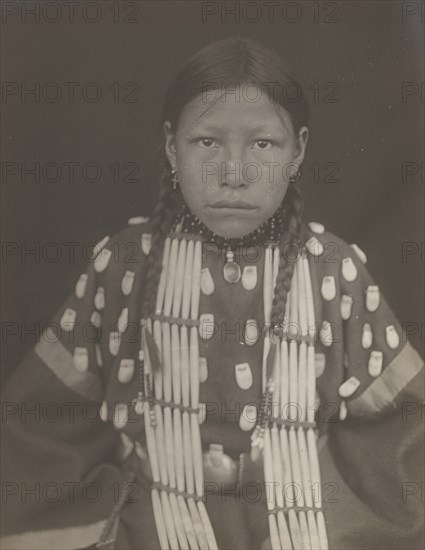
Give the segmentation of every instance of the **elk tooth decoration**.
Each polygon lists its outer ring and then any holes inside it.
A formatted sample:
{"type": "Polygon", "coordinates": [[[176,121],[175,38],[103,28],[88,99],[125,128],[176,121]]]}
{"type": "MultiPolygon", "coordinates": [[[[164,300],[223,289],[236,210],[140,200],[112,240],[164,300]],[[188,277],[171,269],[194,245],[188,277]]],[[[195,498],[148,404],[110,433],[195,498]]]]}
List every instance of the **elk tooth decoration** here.
{"type": "Polygon", "coordinates": [[[340,405],[339,414],[339,418],[342,422],[343,421],[346,419],[348,412],[346,402],[343,400],[342,400],[340,405]]]}
{"type": "Polygon", "coordinates": [[[319,256],[323,253],[324,249],[323,246],[318,239],[314,236],[312,236],[307,242],[305,246],[310,254],[314,256],[319,256]]]}
{"type": "Polygon", "coordinates": [[[376,377],[380,375],[382,371],[383,361],[383,353],[380,351],[372,351],[369,359],[368,366],[368,371],[371,377],[376,377]]]}
{"type": "Polygon", "coordinates": [[[257,270],[257,265],[248,265],[243,268],[241,283],[244,289],[248,291],[252,290],[256,287],[258,279],[257,270]]]}
{"type": "Polygon", "coordinates": [[[244,332],[244,340],[247,345],[250,346],[254,345],[259,339],[260,331],[257,321],[254,319],[247,319],[244,332]]]}
{"type": "Polygon", "coordinates": [[[348,282],[352,282],[356,279],[357,275],[357,269],[354,263],[350,257],[347,257],[342,259],[342,275],[344,279],[348,282]]]}
{"type": "Polygon", "coordinates": [[[327,321],[323,321],[321,330],[320,331],[320,338],[321,342],[325,347],[329,347],[332,345],[333,341],[333,337],[332,324],[327,321]]]}
{"type": "Polygon", "coordinates": [[[351,397],[349,396],[353,395],[360,385],[360,382],[356,377],[352,376],[342,384],[339,388],[338,392],[341,397],[344,398],[351,397]]]}
{"type": "Polygon", "coordinates": [[[315,356],[315,374],[316,378],[319,378],[323,373],[325,368],[326,362],[326,357],[324,353],[316,353],[315,356]]]}
{"type": "Polygon", "coordinates": [[[363,349],[369,349],[372,345],[373,340],[373,336],[371,326],[369,323],[365,323],[362,329],[362,333],[361,342],[363,349]]]}
{"type": "Polygon", "coordinates": [[[323,279],[321,289],[321,293],[324,299],[328,301],[330,301],[334,299],[336,295],[336,287],[335,280],[333,276],[325,276],[323,279]]]}
{"type": "Polygon", "coordinates": [[[70,308],[66,308],[61,318],[60,323],[60,327],[64,330],[68,332],[73,330],[74,327],[76,322],[76,311],[70,308]]]}
{"type": "Polygon", "coordinates": [[[350,319],[351,315],[353,302],[353,298],[350,296],[346,295],[342,295],[341,300],[340,306],[340,310],[341,316],[343,320],[347,320],[350,319]]]}
{"type": "Polygon", "coordinates": [[[212,295],[215,289],[215,284],[210,271],[208,267],[201,269],[201,290],[204,295],[208,296],[212,295]]]}
{"type": "Polygon", "coordinates": [[[112,251],[108,249],[105,248],[104,247],[96,257],[94,261],[94,266],[95,270],[99,273],[104,271],[107,267],[109,263],[110,259],[112,255],[112,251]]]}
{"type": "Polygon", "coordinates": [[[96,361],[98,366],[101,367],[103,366],[103,361],[101,349],[99,344],[95,344],[95,349],[96,361]]]}
{"type": "Polygon", "coordinates": [[[88,369],[89,363],[88,352],[87,348],[81,347],[76,347],[74,350],[74,364],[77,371],[81,373],[85,373],[88,369]]]}
{"type": "Polygon", "coordinates": [[[214,334],[214,314],[205,313],[200,316],[199,323],[200,321],[199,330],[199,334],[203,340],[209,340],[214,334]]]}
{"type": "Polygon", "coordinates": [[[370,312],[374,312],[378,309],[380,302],[380,294],[378,286],[374,285],[371,285],[367,287],[366,292],[366,309],[370,312]]]}
{"type": "Polygon", "coordinates": [[[239,421],[239,426],[242,431],[249,431],[253,429],[256,423],[257,419],[257,407],[254,405],[245,405],[242,411],[239,421]]]}
{"type": "Polygon", "coordinates": [[[152,235],[148,233],[143,233],[141,237],[141,244],[142,250],[145,255],[148,255],[150,251],[152,242],[152,235]]]}
{"type": "Polygon", "coordinates": [[[149,217],[137,216],[128,219],[128,225],[139,225],[148,222],[150,218],[149,217]]]}
{"type": "Polygon", "coordinates": [[[119,368],[117,377],[119,382],[125,384],[129,383],[132,379],[134,374],[135,366],[134,359],[122,359],[119,368]]]}
{"type": "Polygon", "coordinates": [[[104,288],[102,287],[98,287],[94,300],[94,304],[96,308],[100,311],[104,309],[105,303],[105,295],[104,288]]]}
{"type": "Polygon", "coordinates": [[[316,222],[310,222],[308,225],[311,231],[317,234],[323,234],[325,230],[325,228],[323,224],[316,222]]]}
{"type": "Polygon", "coordinates": [[[87,287],[88,275],[86,274],[81,274],[78,281],[77,281],[75,289],[75,293],[78,298],[83,298],[84,295],[87,287]]]}
{"type": "Polygon", "coordinates": [[[108,418],[108,406],[106,401],[103,401],[100,410],[99,415],[102,421],[106,422],[108,418]]]}
{"type": "Polygon", "coordinates": [[[241,363],[235,365],[235,375],[237,383],[240,388],[244,390],[248,390],[252,386],[253,382],[253,378],[251,369],[249,363],[241,363]]]}
{"type": "Polygon", "coordinates": [[[201,383],[205,382],[207,380],[208,376],[208,368],[207,359],[204,357],[200,357],[199,360],[199,379],[201,383]]]}
{"type": "Polygon", "coordinates": [[[107,243],[110,239],[110,237],[109,236],[105,236],[102,240],[97,243],[94,247],[91,259],[93,260],[97,259],[96,258],[107,243]]]}
{"type": "Polygon", "coordinates": [[[395,349],[399,346],[400,340],[399,336],[394,326],[390,325],[391,326],[386,327],[386,338],[387,344],[391,349],[395,349]]]}
{"type": "Polygon", "coordinates": [[[128,308],[126,307],[124,308],[123,308],[117,322],[117,326],[118,330],[120,333],[124,333],[126,331],[128,324],[128,308]]]}
{"type": "Polygon", "coordinates": [[[114,356],[118,355],[118,353],[121,341],[121,336],[120,332],[116,331],[112,331],[109,335],[109,352],[114,356]]]}
{"type": "Polygon", "coordinates": [[[91,323],[99,329],[100,329],[102,320],[101,316],[99,312],[95,310],[96,311],[93,311],[90,321],[91,323]]]}
{"type": "Polygon", "coordinates": [[[368,263],[367,262],[367,256],[365,252],[356,244],[352,243],[354,244],[349,245],[352,247],[356,254],[362,262],[364,264],[368,263]]]}
{"type": "Polygon", "coordinates": [[[113,422],[116,429],[119,430],[123,429],[126,425],[128,420],[128,407],[126,403],[121,403],[117,404],[114,410],[113,418],[113,422]]]}
{"type": "Polygon", "coordinates": [[[123,295],[127,296],[131,294],[133,287],[135,275],[135,273],[127,270],[125,273],[121,283],[121,288],[123,295]]]}
{"type": "Polygon", "coordinates": [[[235,260],[235,253],[228,248],[226,252],[226,262],[223,268],[223,275],[226,282],[230,284],[234,284],[238,283],[241,278],[241,270],[239,264],[235,260]]]}

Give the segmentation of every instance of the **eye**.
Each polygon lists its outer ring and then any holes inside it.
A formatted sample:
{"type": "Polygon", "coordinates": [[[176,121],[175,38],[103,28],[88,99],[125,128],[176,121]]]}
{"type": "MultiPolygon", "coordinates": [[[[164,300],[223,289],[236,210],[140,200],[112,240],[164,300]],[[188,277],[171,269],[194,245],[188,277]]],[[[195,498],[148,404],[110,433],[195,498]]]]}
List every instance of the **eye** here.
{"type": "Polygon", "coordinates": [[[273,145],[271,141],[267,139],[259,139],[254,142],[254,147],[256,147],[259,149],[263,150],[271,148],[273,145]]]}
{"type": "Polygon", "coordinates": [[[201,137],[203,138],[199,138],[197,141],[200,146],[204,148],[212,148],[217,145],[215,139],[207,137],[201,137]]]}

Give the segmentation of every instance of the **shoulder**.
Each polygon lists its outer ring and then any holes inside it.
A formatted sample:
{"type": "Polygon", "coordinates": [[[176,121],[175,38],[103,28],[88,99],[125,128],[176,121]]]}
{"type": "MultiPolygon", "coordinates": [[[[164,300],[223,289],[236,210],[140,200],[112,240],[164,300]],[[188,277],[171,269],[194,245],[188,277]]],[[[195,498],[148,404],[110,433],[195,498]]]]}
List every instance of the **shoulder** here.
{"type": "Polygon", "coordinates": [[[363,265],[367,263],[367,255],[358,244],[354,243],[349,244],[340,237],[327,230],[323,224],[318,222],[309,222],[302,225],[302,237],[309,254],[315,258],[316,263],[342,263],[344,258],[351,258],[357,264],[363,265]]]}
{"type": "Polygon", "coordinates": [[[133,271],[140,271],[146,263],[146,259],[150,250],[152,237],[150,220],[146,217],[139,216],[128,219],[128,224],[119,231],[110,235],[106,235],[95,245],[92,257],[93,270],[97,275],[101,277],[109,275],[119,275],[124,271],[131,269],[133,271]]]}

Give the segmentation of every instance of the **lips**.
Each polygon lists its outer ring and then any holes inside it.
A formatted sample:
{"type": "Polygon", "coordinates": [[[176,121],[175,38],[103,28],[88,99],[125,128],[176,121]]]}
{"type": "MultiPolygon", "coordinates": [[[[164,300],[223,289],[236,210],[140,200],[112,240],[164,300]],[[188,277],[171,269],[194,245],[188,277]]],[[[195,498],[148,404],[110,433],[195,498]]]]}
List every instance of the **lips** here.
{"type": "Polygon", "coordinates": [[[224,201],[219,201],[210,205],[209,204],[210,208],[221,209],[232,209],[249,210],[253,210],[257,209],[257,207],[247,202],[240,200],[234,201],[222,200],[224,201]]]}

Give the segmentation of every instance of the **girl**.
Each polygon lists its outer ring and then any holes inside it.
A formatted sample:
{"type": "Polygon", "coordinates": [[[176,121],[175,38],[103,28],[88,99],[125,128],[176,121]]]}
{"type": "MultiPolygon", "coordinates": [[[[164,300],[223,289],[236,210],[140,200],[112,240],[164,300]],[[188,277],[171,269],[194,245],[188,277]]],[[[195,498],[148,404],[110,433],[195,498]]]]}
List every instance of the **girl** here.
{"type": "Polygon", "coordinates": [[[73,293],[9,382],[6,433],[5,503],[10,507],[3,548],[231,549],[419,548],[421,521],[418,458],[420,419],[421,359],[409,344],[402,342],[400,326],[364,266],[367,256],[355,245],[349,246],[318,223],[304,224],[297,182],[308,139],[308,107],[301,92],[295,101],[288,101],[288,86],[300,88],[279,55],[250,40],[238,38],[214,42],[190,58],[167,91],[163,118],[166,156],[158,203],[151,219],[131,218],[128,228],[113,238],[106,237],[96,247],[94,261],[79,278],[73,293]]]}

